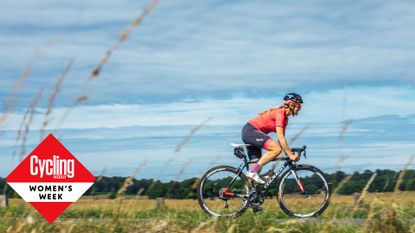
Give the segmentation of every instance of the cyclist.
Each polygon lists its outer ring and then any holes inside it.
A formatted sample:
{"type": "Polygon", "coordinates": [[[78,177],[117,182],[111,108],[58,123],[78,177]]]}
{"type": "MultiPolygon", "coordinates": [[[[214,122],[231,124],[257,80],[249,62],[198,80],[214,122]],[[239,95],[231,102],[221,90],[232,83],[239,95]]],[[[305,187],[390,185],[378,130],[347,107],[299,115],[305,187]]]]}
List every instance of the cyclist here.
{"type": "Polygon", "coordinates": [[[296,161],[298,160],[298,156],[293,154],[287,143],[285,136],[285,130],[288,123],[288,116],[296,116],[300,110],[303,103],[302,97],[295,93],[287,93],[283,99],[284,101],[282,105],[266,110],[250,120],[245,125],[242,130],[242,139],[244,143],[253,145],[253,147],[248,147],[248,154],[251,160],[259,160],[258,162],[252,165],[246,175],[250,178],[261,184],[266,182],[260,178],[258,174],[259,170],[269,162],[278,156],[283,151],[291,160],[296,161]],[[266,134],[272,133],[270,132],[276,132],[279,144],[266,134]],[[262,156],[261,149],[269,151],[262,156]]]}

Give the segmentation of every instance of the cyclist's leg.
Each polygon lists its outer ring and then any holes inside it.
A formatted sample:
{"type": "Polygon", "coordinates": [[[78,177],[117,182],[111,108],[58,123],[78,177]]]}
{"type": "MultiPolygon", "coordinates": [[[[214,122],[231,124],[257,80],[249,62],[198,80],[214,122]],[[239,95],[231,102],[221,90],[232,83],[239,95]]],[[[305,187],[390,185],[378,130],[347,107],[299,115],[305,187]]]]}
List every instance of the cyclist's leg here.
{"type": "MultiPolygon", "coordinates": [[[[247,148],[248,154],[248,156],[251,162],[252,162],[249,167],[251,169],[253,165],[257,163],[262,156],[262,152],[260,148],[254,146],[250,146],[247,148]]],[[[260,168],[257,172],[259,173],[260,172],[260,168]]]]}
{"type": "MultiPolygon", "coordinates": [[[[263,148],[265,143],[270,137],[262,132],[253,127],[251,124],[248,123],[243,127],[242,132],[242,139],[244,143],[251,144],[253,147],[248,148],[248,153],[251,160],[255,158],[256,157],[259,159],[261,156],[261,148],[263,148]],[[257,154],[256,156],[252,156],[252,152],[257,154]]],[[[257,172],[260,170],[260,166],[256,163],[251,165],[249,171],[253,172],[257,172]]]]}
{"type": "Polygon", "coordinates": [[[268,152],[263,155],[258,162],[261,168],[262,167],[264,166],[280,154],[282,150],[280,145],[271,138],[269,138],[264,145],[264,149],[268,150],[268,152]]]}
{"type": "MultiPolygon", "coordinates": [[[[243,127],[242,132],[242,140],[246,143],[250,144],[257,148],[260,152],[261,148],[268,150],[268,151],[265,155],[261,156],[260,160],[259,161],[263,160],[263,156],[267,155],[267,160],[266,158],[267,163],[271,160],[275,157],[281,153],[281,149],[277,143],[269,136],[262,132],[254,128],[251,124],[248,123],[243,127]],[[279,152],[278,150],[279,147],[279,152]]],[[[266,163],[259,163],[257,162],[250,167],[250,172],[254,172],[258,173],[262,167],[262,166],[266,164],[266,163]]]]}

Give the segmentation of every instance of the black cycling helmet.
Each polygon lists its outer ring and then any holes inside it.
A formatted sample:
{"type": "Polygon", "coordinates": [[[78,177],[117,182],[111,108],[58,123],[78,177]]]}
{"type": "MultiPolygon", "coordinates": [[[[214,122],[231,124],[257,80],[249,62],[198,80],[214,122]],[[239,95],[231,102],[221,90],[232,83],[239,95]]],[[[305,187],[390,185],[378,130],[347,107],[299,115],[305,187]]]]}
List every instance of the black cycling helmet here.
{"type": "Polygon", "coordinates": [[[302,98],[299,94],[293,93],[289,93],[285,95],[283,99],[284,100],[284,104],[294,103],[298,104],[302,104],[303,102],[302,98]]]}

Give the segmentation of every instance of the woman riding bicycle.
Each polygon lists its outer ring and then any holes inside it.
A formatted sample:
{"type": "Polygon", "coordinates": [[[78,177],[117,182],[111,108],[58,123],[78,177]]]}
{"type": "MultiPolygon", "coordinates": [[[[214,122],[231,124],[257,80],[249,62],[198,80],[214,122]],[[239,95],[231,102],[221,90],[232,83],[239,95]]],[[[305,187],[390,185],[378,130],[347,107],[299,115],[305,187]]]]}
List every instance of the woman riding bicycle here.
{"type": "Polygon", "coordinates": [[[300,218],[314,217],[323,213],[329,204],[330,196],[330,187],[324,172],[312,165],[293,162],[299,160],[299,156],[306,156],[305,146],[291,150],[287,144],[285,136],[285,130],[288,123],[288,117],[297,115],[302,107],[303,101],[300,95],[293,93],[288,93],[284,98],[283,105],[266,110],[250,120],[242,129],[242,138],[245,143],[253,146],[233,144],[235,156],[243,160],[242,164],[237,167],[222,165],[216,166],[210,169],[201,177],[197,190],[198,202],[203,211],[213,216],[219,217],[226,216],[239,216],[250,207],[255,212],[262,210],[261,206],[264,202],[266,193],[276,179],[275,187],[278,204],[286,214],[300,218]],[[270,161],[278,156],[283,150],[287,156],[281,167],[274,174],[273,169],[269,171],[270,177],[265,183],[258,174],[259,170],[270,161]],[[276,131],[278,140],[274,141],[268,134],[276,131]],[[262,156],[261,149],[269,150],[262,156]],[[246,176],[242,172],[246,167],[247,171],[246,176]],[[251,161],[247,160],[246,148],[248,155],[251,161]],[[248,178],[257,182],[249,182],[248,178]]]}
{"type": "Polygon", "coordinates": [[[242,139],[244,143],[253,145],[253,147],[248,147],[248,154],[251,160],[259,158],[259,161],[252,166],[246,174],[250,178],[261,184],[266,183],[258,176],[258,171],[269,162],[278,156],[283,150],[290,159],[294,161],[298,160],[298,156],[293,154],[287,143],[285,136],[285,130],[288,123],[288,116],[296,116],[300,110],[303,103],[302,97],[295,93],[289,93],[285,95],[283,105],[268,109],[250,120],[248,122],[242,129],[242,139]],[[272,132],[276,132],[279,144],[269,136],[267,134],[272,132]],[[262,156],[261,149],[269,151],[262,156]]]}

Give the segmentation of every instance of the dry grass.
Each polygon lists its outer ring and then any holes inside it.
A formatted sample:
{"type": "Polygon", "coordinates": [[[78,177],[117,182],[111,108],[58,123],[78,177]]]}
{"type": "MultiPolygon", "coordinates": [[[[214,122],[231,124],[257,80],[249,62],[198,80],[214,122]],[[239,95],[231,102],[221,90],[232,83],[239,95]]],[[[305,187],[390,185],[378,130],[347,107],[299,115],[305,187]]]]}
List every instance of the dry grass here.
{"type": "Polygon", "coordinates": [[[8,210],[4,212],[0,229],[7,229],[11,232],[42,232],[46,231],[63,232],[194,232],[279,232],[329,232],[405,232],[414,229],[410,222],[415,218],[415,214],[412,209],[415,205],[415,192],[403,192],[398,194],[394,193],[367,193],[363,204],[357,210],[353,210],[355,200],[353,196],[341,195],[334,195],[328,209],[319,218],[303,219],[290,218],[280,210],[275,198],[266,200],[263,206],[265,210],[254,215],[250,209],[240,217],[222,219],[212,218],[202,212],[196,200],[165,200],[165,208],[156,210],[156,201],[136,196],[126,196],[112,200],[101,197],[84,197],[71,205],[54,224],[48,224],[26,203],[19,199],[12,199],[8,210]],[[144,227],[147,231],[141,231],[144,227]],[[392,202],[396,204],[387,204],[392,202]]]}
{"type": "MultiPolygon", "coordinates": [[[[194,134],[210,121],[214,117],[209,117],[209,118],[205,120],[199,124],[194,127],[186,136],[182,141],[178,143],[172,155],[167,160],[163,167],[161,169],[158,175],[158,180],[163,174],[163,173],[168,166],[177,158],[177,153],[179,153],[181,151],[182,147],[186,145],[190,139],[194,136],[194,134]]],[[[190,165],[191,161],[190,162],[185,163],[178,175],[179,178],[181,174],[182,174],[187,167],[189,165],[190,165]]]]}
{"type": "Polygon", "coordinates": [[[25,67],[20,78],[18,79],[17,80],[11,94],[5,99],[4,104],[4,108],[2,113],[0,117],[0,131],[1,133],[1,128],[6,122],[10,113],[17,104],[18,103],[18,99],[17,95],[24,85],[30,76],[34,64],[38,59],[41,55],[43,53],[54,43],[58,36],[59,35],[54,35],[54,36],[43,45],[42,45],[35,50],[25,67]]]}
{"type": "Polygon", "coordinates": [[[140,16],[133,20],[130,26],[122,32],[121,33],[117,42],[106,52],[104,56],[96,67],[91,73],[89,81],[90,80],[94,78],[95,78],[100,74],[103,67],[108,61],[113,53],[118,49],[122,42],[123,43],[131,35],[135,28],[139,26],[142,22],[146,16],[147,16],[153,11],[160,1],[158,0],[152,0],[145,8],[140,15],[140,16]]]}
{"type": "Polygon", "coordinates": [[[47,109],[45,113],[45,117],[40,130],[40,140],[43,140],[45,128],[47,127],[50,122],[50,116],[52,112],[54,103],[56,99],[56,98],[61,90],[62,85],[63,81],[72,67],[73,63],[72,59],[65,68],[63,72],[60,77],[56,80],[56,83],[54,89],[50,95],[48,100],[48,104],[47,109]]]}
{"type": "MultiPolygon", "coordinates": [[[[156,208],[156,200],[148,198],[144,196],[130,196],[126,195],[121,198],[113,199],[109,199],[105,196],[83,197],[69,207],[68,210],[79,210],[98,209],[104,211],[114,210],[114,206],[117,206],[121,203],[129,203],[129,205],[124,206],[121,210],[126,213],[134,211],[150,210],[156,208]]],[[[370,203],[376,201],[386,203],[393,201],[403,206],[415,204],[415,192],[403,192],[397,195],[393,193],[367,193],[364,199],[364,203],[370,203]]],[[[188,211],[201,211],[197,201],[198,200],[190,199],[179,200],[175,199],[165,199],[165,206],[169,209],[188,211]]],[[[354,208],[355,198],[351,195],[342,195],[334,194],[331,199],[329,209],[334,208],[339,205],[346,205],[354,208]]],[[[263,205],[264,209],[272,211],[281,211],[275,198],[265,200],[263,205]]],[[[29,207],[30,205],[26,203],[21,199],[10,199],[10,207],[23,206],[29,207]]]]}
{"type": "Polygon", "coordinates": [[[23,118],[27,122],[23,123],[24,127],[24,130],[21,137],[22,139],[21,143],[21,147],[19,155],[20,160],[22,160],[24,155],[25,155],[25,151],[26,141],[29,134],[30,128],[33,120],[35,116],[36,108],[40,101],[43,94],[43,87],[34,98],[28,107],[27,115],[28,113],[28,115],[23,118]]]}
{"type": "Polygon", "coordinates": [[[127,29],[121,32],[118,39],[104,54],[100,61],[96,66],[90,73],[90,75],[80,89],[79,92],[70,105],[59,120],[55,130],[57,130],[65,120],[70,113],[72,109],[82,102],[88,100],[88,96],[85,94],[88,86],[90,82],[98,77],[101,73],[104,67],[108,62],[112,55],[120,46],[124,42],[125,42],[132,33],[137,27],[141,25],[142,21],[154,10],[160,1],[161,0],[151,0],[147,5],[142,11],[138,17],[134,19],[127,29]]]}

